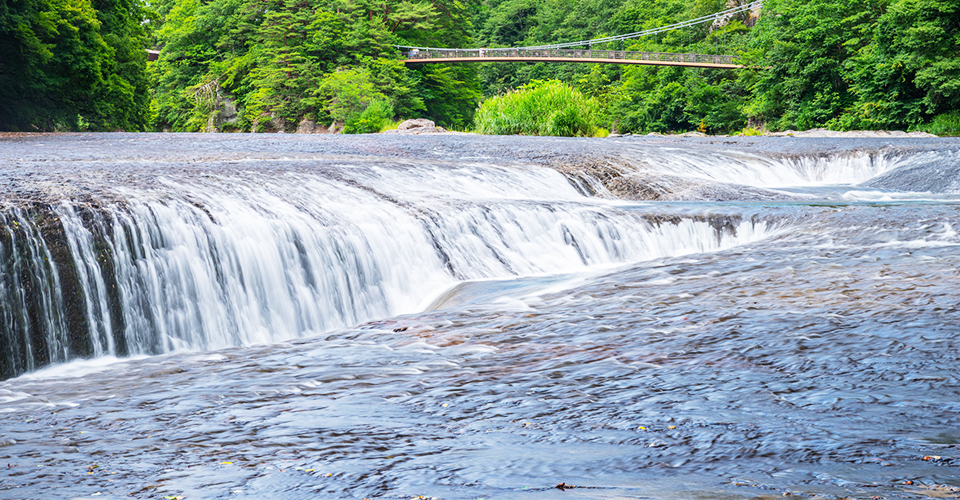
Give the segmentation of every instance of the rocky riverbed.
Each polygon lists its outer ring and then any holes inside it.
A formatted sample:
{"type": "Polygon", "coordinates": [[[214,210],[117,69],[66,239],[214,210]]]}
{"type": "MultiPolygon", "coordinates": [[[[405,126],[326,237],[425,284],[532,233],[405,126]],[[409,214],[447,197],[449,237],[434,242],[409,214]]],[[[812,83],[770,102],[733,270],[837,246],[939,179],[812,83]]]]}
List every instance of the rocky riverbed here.
{"type": "Polygon", "coordinates": [[[0,450],[0,498],[361,498],[522,499],[555,498],[960,498],[959,313],[960,140],[935,138],[653,137],[574,139],[443,134],[351,136],[275,134],[10,134],[0,137],[0,194],[4,230],[0,235],[0,450]]]}

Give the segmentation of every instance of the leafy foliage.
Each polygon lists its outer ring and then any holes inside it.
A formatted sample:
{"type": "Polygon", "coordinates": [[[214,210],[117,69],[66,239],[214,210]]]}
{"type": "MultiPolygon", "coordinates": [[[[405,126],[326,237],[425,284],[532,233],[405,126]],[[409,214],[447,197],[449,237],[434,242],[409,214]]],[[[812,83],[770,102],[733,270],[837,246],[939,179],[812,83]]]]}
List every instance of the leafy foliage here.
{"type": "Polygon", "coordinates": [[[506,135],[512,134],[562,136],[590,136],[597,130],[598,106],[596,100],[558,81],[552,81],[534,81],[513,92],[485,100],[476,114],[476,127],[478,132],[484,134],[506,135]]]}
{"type": "Polygon", "coordinates": [[[917,127],[937,116],[960,108],[960,1],[894,0],[872,27],[870,41],[848,65],[852,87],[858,98],[845,124],[864,128],[901,127],[917,127]]]}
{"type": "Polygon", "coordinates": [[[592,123],[622,132],[677,132],[691,130],[728,134],[745,129],[868,128],[955,131],[960,99],[960,0],[766,0],[761,12],[744,13],[649,37],[591,47],[598,49],[732,54],[752,69],[735,71],[564,63],[512,63],[404,65],[394,45],[446,47],[502,47],[568,42],[653,28],[716,12],[745,0],[153,0],[140,0],[0,0],[0,130],[293,130],[304,119],[344,125],[346,131],[370,131],[391,120],[424,116],[450,128],[469,129],[482,97],[530,94],[550,80],[564,82],[591,102],[592,123]],[[144,50],[149,44],[161,51],[159,61],[146,63],[144,50]]]}
{"type": "Polygon", "coordinates": [[[767,122],[775,129],[797,128],[806,129],[824,125],[836,125],[840,117],[856,100],[845,68],[851,59],[864,44],[863,34],[869,30],[879,13],[875,1],[825,0],[806,2],[799,0],[772,0],[765,4],[763,15],[755,31],[754,45],[762,48],[767,56],[764,62],[771,68],[762,72],[754,87],[754,96],[746,112],[756,119],[767,122]]]}
{"type": "Polygon", "coordinates": [[[361,114],[372,102],[387,102],[386,96],[376,90],[366,69],[351,69],[332,73],[326,76],[318,88],[318,92],[325,104],[324,110],[335,120],[341,122],[346,122],[361,114]]]}
{"type": "MultiPolygon", "coordinates": [[[[537,79],[558,79],[575,85],[601,102],[603,123],[623,132],[677,132],[702,129],[712,133],[732,133],[743,129],[892,128],[923,130],[950,130],[960,102],[960,0],[766,0],[758,18],[756,13],[745,13],[689,28],[594,48],[731,54],[754,69],[737,71],[639,67],[589,67],[569,64],[488,64],[481,67],[484,93],[498,95],[537,79]]],[[[657,27],[723,10],[733,4],[720,0],[581,0],[574,2],[522,0],[487,0],[476,20],[476,40],[486,46],[531,45],[575,41],[657,27]]]]}
{"type": "Polygon", "coordinates": [[[157,31],[157,43],[163,48],[160,59],[151,70],[157,82],[155,94],[158,105],[157,128],[176,130],[201,130],[221,121],[226,101],[235,102],[240,111],[231,128],[242,130],[292,130],[302,119],[355,124],[344,128],[346,132],[369,129],[357,123],[367,106],[377,103],[364,120],[391,110],[386,120],[424,115],[446,125],[462,125],[470,120],[479,95],[475,72],[453,69],[410,70],[404,66],[394,45],[417,42],[469,44],[471,39],[463,28],[469,11],[461,2],[446,0],[337,0],[333,2],[313,0],[213,0],[203,5],[196,0],[169,0],[170,6],[165,15],[163,27],[157,31]],[[208,99],[198,98],[198,90],[216,87],[208,99]]]}
{"type": "MultiPolygon", "coordinates": [[[[581,91],[597,100],[602,123],[621,132],[682,131],[703,127],[712,132],[728,132],[742,128],[748,120],[741,107],[749,93],[749,82],[741,81],[737,72],[727,71],[606,65],[560,64],[512,64],[491,63],[481,65],[484,94],[498,95],[538,79],[556,79],[576,85],[581,91]]],[[[485,46],[532,45],[581,40],[657,27],[715,12],[728,8],[724,0],[582,0],[578,2],[509,0],[489,0],[475,22],[477,43],[485,46]]],[[[650,37],[592,47],[596,49],[668,52],[736,53],[744,48],[750,37],[749,16],[734,16],[714,25],[707,24],[650,37]]]]}
{"type": "Polygon", "coordinates": [[[368,133],[377,133],[388,127],[391,123],[391,117],[395,114],[392,106],[384,99],[377,99],[370,102],[361,113],[350,117],[346,120],[344,132],[353,134],[368,133]]]}
{"type": "Polygon", "coordinates": [[[30,131],[144,129],[149,111],[148,83],[144,71],[146,56],[144,48],[146,34],[142,22],[147,13],[137,0],[98,0],[95,4],[88,0],[17,0],[0,2],[0,129],[30,131]]]}

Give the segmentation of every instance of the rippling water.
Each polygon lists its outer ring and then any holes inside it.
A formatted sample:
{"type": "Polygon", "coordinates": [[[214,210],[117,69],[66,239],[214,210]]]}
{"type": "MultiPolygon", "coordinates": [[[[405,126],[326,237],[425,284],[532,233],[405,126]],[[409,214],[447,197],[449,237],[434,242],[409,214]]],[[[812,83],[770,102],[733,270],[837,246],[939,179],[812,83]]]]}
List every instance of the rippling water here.
{"type": "Polygon", "coordinates": [[[0,385],[0,498],[518,498],[758,498],[789,495],[824,498],[960,498],[960,250],[956,142],[804,141],[715,144],[704,141],[596,141],[525,138],[339,138],[115,135],[42,137],[0,143],[6,163],[3,313],[5,346],[28,344],[48,354],[18,359],[21,374],[0,385]],[[654,187],[656,201],[616,199],[623,182],[654,187]]]}

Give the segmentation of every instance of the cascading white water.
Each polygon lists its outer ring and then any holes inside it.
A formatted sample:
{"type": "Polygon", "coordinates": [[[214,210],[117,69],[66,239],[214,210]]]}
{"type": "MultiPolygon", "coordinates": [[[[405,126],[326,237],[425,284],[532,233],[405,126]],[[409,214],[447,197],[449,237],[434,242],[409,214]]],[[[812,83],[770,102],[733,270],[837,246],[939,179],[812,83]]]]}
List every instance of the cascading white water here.
{"type": "MultiPolygon", "coordinates": [[[[556,170],[534,166],[401,160],[386,162],[344,160],[277,169],[219,170],[212,174],[179,174],[173,169],[151,182],[110,186],[98,207],[67,200],[49,206],[62,234],[57,236],[58,260],[53,257],[38,227],[16,208],[4,211],[7,238],[0,242],[6,270],[2,281],[4,336],[14,339],[3,356],[6,376],[77,356],[156,354],[180,349],[199,350],[283,340],[424,309],[444,292],[462,281],[574,273],[667,256],[716,251],[766,238],[776,229],[763,222],[737,221],[723,229],[695,215],[654,224],[632,205],[586,196],[556,170]],[[16,285],[26,279],[33,283],[28,294],[16,285]]],[[[796,186],[859,182],[903,164],[898,157],[866,154],[821,158],[770,159],[748,154],[662,148],[623,149],[620,168],[706,182],[758,186],[796,186]]],[[[576,181],[602,187],[598,179],[580,178],[576,181]]]]}
{"type": "Polygon", "coordinates": [[[221,176],[186,180],[163,179],[164,189],[117,188],[126,202],[93,212],[86,223],[75,205],[65,202],[58,208],[78,273],[85,286],[86,312],[97,355],[116,353],[107,333],[119,323],[128,353],[153,353],[277,341],[422,309],[440,293],[460,280],[569,272],[671,255],[717,250],[763,238],[771,230],[763,223],[742,222],[734,231],[720,231],[707,222],[688,219],[656,225],[616,204],[582,197],[563,176],[551,170],[474,166],[469,169],[425,167],[339,169],[333,177],[309,174],[221,176]],[[121,317],[111,317],[108,286],[116,286],[121,317]]]}
{"type": "MultiPolygon", "coordinates": [[[[70,251],[74,257],[77,277],[82,284],[85,310],[88,323],[88,333],[94,357],[116,353],[116,348],[112,325],[113,319],[110,314],[107,293],[107,286],[102,269],[101,264],[107,261],[107,257],[98,251],[92,232],[83,226],[83,221],[70,203],[63,202],[59,215],[70,251]]],[[[94,223],[100,226],[102,232],[102,221],[95,218],[94,223]]]]}
{"type": "MultiPolygon", "coordinates": [[[[673,148],[645,148],[625,153],[630,157],[623,162],[633,171],[640,174],[673,175],[684,178],[743,185],[761,188],[773,188],[849,184],[858,184],[903,165],[907,159],[896,154],[871,154],[864,152],[827,156],[809,156],[773,158],[733,151],[724,153],[673,148]]],[[[923,161],[915,156],[908,161],[923,161]]]]}
{"type": "Polygon", "coordinates": [[[0,359],[13,360],[13,366],[1,366],[0,375],[26,370],[32,370],[39,364],[66,360],[70,357],[59,277],[51,254],[34,221],[30,220],[19,207],[7,207],[0,214],[0,221],[3,225],[3,232],[0,236],[0,261],[2,268],[0,275],[0,323],[0,359]]]}

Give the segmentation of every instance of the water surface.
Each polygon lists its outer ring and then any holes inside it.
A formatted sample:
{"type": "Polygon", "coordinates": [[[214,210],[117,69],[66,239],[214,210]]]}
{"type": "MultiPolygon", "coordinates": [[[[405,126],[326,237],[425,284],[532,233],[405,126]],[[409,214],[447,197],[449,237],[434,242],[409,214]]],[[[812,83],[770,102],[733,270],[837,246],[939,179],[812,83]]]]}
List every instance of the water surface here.
{"type": "Polygon", "coordinates": [[[445,499],[636,498],[955,498],[960,497],[960,312],[960,200],[954,158],[960,144],[946,140],[772,140],[711,141],[439,137],[356,137],[107,135],[35,136],[2,142],[5,178],[3,312],[4,367],[16,376],[0,383],[0,498],[441,498],[445,499]]]}

